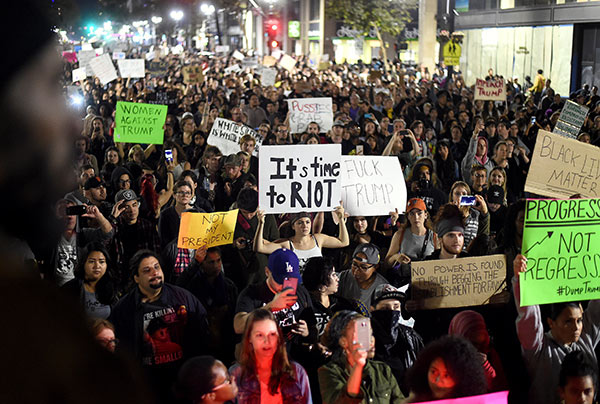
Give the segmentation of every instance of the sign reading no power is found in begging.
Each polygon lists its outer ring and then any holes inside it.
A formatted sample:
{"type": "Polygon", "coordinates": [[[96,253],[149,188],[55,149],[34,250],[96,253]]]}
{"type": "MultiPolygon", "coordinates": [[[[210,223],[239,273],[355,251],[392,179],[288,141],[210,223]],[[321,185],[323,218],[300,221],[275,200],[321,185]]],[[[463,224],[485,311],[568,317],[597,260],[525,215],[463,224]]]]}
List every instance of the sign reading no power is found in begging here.
{"type": "Polygon", "coordinates": [[[341,189],[341,145],[337,144],[328,145],[262,146],[259,152],[259,206],[267,213],[282,213],[332,211],[340,203],[341,189]]]}
{"type": "Polygon", "coordinates": [[[563,200],[529,199],[526,204],[522,251],[527,259],[527,271],[519,275],[520,287],[521,305],[525,306],[561,302],[587,300],[600,298],[600,253],[598,249],[600,242],[600,199],[575,199],[563,200]]]}

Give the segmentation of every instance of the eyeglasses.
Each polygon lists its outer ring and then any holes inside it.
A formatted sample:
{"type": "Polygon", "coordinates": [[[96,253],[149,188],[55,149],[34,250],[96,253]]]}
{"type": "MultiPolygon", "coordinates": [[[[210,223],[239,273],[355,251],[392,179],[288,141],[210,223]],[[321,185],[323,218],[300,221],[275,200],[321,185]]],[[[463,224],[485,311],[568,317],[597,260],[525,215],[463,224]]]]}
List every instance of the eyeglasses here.
{"type": "Polygon", "coordinates": [[[224,382],[214,387],[211,391],[212,392],[216,391],[223,388],[224,387],[232,384],[232,381],[231,376],[228,376],[224,382]]]}
{"type": "Polygon", "coordinates": [[[368,265],[370,264],[365,265],[361,265],[358,261],[354,260],[352,262],[352,267],[358,268],[359,269],[364,272],[366,272],[370,270],[374,265],[368,265]]]}
{"type": "Polygon", "coordinates": [[[180,191],[176,193],[176,195],[183,196],[191,196],[192,194],[191,192],[185,191],[180,191]]]}

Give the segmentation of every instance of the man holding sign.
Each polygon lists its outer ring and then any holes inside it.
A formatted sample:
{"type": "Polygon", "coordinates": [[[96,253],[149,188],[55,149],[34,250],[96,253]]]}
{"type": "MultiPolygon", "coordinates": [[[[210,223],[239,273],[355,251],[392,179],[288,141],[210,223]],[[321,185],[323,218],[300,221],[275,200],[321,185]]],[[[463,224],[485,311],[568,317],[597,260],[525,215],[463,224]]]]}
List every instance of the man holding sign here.
{"type": "Polygon", "coordinates": [[[600,340],[600,300],[591,300],[584,317],[580,299],[600,298],[600,290],[598,286],[600,255],[596,252],[597,238],[600,233],[600,199],[571,199],[567,200],[528,200],[526,206],[522,253],[514,259],[513,289],[518,312],[517,331],[531,378],[530,402],[537,403],[559,402],[557,394],[558,376],[562,360],[569,351],[580,350],[596,361],[594,350],[600,340]],[[553,303],[547,320],[551,332],[544,334],[542,314],[539,305],[542,303],[553,303]]]}
{"type": "Polygon", "coordinates": [[[521,343],[523,357],[527,365],[531,383],[529,394],[529,403],[536,404],[559,403],[558,389],[559,373],[563,359],[571,351],[582,351],[597,364],[595,350],[600,339],[600,300],[591,300],[584,315],[583,308],[579,302],[556,303],[551,306],[550,316],[546,319],[550,327],[550,332],[544,333],[542,313],[539,306],[521,306],[520,297],[520,281],[527,273],[528,259],[519,253],[513,262],[514,268],[513,288],[517,309],[519,313],[516,324],[518,337],[521,343]]]}

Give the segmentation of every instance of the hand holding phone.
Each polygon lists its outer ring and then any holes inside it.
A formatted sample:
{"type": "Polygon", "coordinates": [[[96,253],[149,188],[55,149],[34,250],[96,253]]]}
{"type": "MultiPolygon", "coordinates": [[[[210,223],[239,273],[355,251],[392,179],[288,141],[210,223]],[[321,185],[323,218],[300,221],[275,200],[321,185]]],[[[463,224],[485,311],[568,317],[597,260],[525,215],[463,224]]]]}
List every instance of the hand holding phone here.
{"type": "Polygon", "coordinates": [[[292,289],[294,295],[296,294],[298,282],[298,278],[294,277],[286,277],[283,282],[283,286],[282,290],[288,289],[292,289]]]}
{"type": "Polygon", "coordinates": [[[76,205],[74,206],[70,206],[66,207],[66,211],[65,212],[67,216],[80,216],[84,215],[87,211],[87,207],[84,205],[76,205]]]}
{"type": "Polygon", "coordinates": [[[166,149],[165,152],[165,160],[168,162],[173,162],[173,156],[172,149],[166,149]]]}
{"type": "Polygon", "coordinates": [[[354,343],[359,343],[360,345],[359,350],[367,351],[370,349],[371,339],[371,326],[369,318],[362,318],[355,320],[354,324],[355,328],[354,333],[354,343]]]}
{"type": "Polygon", "coordinates": [[[475,196],[463,195],[460,200],[460,206],[475,206],[477,201],[475,196]]]}

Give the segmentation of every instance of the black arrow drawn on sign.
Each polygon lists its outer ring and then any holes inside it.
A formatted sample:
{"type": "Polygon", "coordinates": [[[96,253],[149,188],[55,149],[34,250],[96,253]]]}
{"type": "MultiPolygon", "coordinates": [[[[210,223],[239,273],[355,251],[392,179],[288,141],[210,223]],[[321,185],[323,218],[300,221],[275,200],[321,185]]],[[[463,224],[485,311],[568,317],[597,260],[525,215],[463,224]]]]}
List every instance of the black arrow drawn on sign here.
{"type": "Polygon", "coordinates": [[[551,238],[552,234],[553,236],[553,231],[548,231],[546,236],[541,240],[537,242],[536,242],[529,247],[523,254],[527,254],[531,249],[537,245],[541,244],[542,242],[546,240],[546,238],[551,238]]]}

